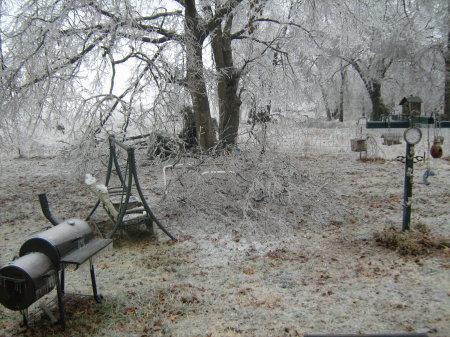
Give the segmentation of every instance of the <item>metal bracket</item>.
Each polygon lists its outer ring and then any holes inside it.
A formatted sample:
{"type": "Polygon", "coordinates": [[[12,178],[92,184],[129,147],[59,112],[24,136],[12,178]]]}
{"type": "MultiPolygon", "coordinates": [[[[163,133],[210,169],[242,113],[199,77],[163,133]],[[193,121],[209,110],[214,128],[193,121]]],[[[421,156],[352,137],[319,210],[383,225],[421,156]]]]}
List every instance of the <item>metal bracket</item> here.
{"type": "Polygon", "coordinates": [[[408,200],[403,202],[403,205],[402,205],[404,208],[409,207],[412,205],[412,198],[407,198],[408,200]]]}
{"type": "MultiPolygon", "coordinates": [[[[404,163],[406,162],[406,159],[411,159],[411,157],[408,157],[408,158],[404,156],[398,156],[394,159],[397,161],[404,163]]],[[[416,163],[424,161],[424,157],[422,156],[415,156],[412,158],[414,163],[416,163]]]]}

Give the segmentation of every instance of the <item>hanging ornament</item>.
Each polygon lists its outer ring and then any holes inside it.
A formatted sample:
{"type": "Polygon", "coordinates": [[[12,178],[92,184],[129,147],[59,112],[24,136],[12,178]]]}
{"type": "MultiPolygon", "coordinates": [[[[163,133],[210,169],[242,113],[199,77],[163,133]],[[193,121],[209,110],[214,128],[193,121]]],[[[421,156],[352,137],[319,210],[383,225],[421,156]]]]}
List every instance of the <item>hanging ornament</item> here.
{"type": "Polygon", "coordinates": [[[441,145],[441,141],[440,137],[436,137],[430,150],[431,156],[434,158],[441,158],[443,154],[442,146],[441,145]]]}

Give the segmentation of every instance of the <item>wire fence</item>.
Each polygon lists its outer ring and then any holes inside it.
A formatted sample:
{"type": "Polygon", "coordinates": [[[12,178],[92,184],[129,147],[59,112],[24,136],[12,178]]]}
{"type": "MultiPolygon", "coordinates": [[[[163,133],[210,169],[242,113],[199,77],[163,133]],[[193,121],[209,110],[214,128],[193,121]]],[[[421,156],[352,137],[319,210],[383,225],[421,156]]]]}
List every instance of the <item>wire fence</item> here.
{"type": "MultiPolygon", "coordinates": [[[[335,153],[347,153],[352,152],[351,147],[351,139],[367,139],[368,145],[367,156],[389,159],[405,155],[405,143],[403,136],[405,129],[401,128],[397,129],[365,129],[365,123],[357,125],[355,121],[350,121],[345,123],[331,123],[318,126],[292,122],[274,123],[269,124],[265,131],[262,126],[255,130],[253,134],[259,143],[265,141],[268,147],[274,151],[279,152],[292,153],[305,156],[314,154],[335,153]],[[401,143],[390,145],[386,144],[388,138],[398,138],[401,143]]],[[[416,155],[428,155],[430,149],[436,136],[442,136],[444,140],[442,145],[444,156],[450,155],[450,129],[447,128],[439,129],[426,125],[421,127],[423,136],[421,142],[415,146],[416,155]]]]}

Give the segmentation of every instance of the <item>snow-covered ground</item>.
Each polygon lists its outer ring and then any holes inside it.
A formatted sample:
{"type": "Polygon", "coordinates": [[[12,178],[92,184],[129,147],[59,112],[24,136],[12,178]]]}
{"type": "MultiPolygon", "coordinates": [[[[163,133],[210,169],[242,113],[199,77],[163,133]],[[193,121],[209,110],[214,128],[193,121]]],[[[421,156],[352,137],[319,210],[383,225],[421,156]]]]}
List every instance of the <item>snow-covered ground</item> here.
{"type": "MultiPolygon", "coordinates": [[[[218,177],[207,177],[198,170],[174,171],[170,177],[173,181],[165,194],[161,166],[144,165],[143,158],[139,157],[139,172],[141,183],[155,213],[179,240],[175,244],[159,230],[157,240],[134,233],[115,236],[114,246],[96,258],[97,283],[106,300],[98,305],[88,297],[67,303],[67,329],[62,333],[33,307],[30,312],[35,313],[30,329],[21,327],[21,314],[0,307],[0,336],[302,336],[308,333],[370,333],[427,332],[434,337],[450,336],[450,254],[448,249],[430,249],[426,255],[405,256],[381,246],[374,240],[374,233],[388,227],[401,229],[404,164],[391,159],[404,154],[405,145],[381,146],[381,131],[362,130],[379,143],[369,156],[383,158],[371,161],[359,161],[359,154],[350,151],[350,139],[355,137],[355,125],[340,129],[293,127],[289,129],[271,128],[268,150],[261,156],[250,143],[242,147],[241,153],[206,161],[206,165],[228,165],[235,173],[218,177]]],[[[66,158],[62,161],[56,150],[49,158],[30,154],[29,158],[14,158],[15,155],[3,156],[0,165],[0,266],[11,261],[25,238],[51,225],[42,216],[36,196],[38,192],[47,192],[51,209],[61,218],[86,217],[96,201],[81,181],[75,164],[66,158]]],[[[412,227],[425,224],[433,238],[450,238],[450,160],[432,159],[415,165],[415,176],[412,227]],[[422,175],[429,166],[438,174],[429,178],[430,185],[423,184],[422,175]]],[[[68,292],[90,293],[89,270],[83,266],[80,270],[68,272],[68,292]]],[[[426,152],[427,130],[416,154],[426,152]]],[[[102,224],[107,216],[100,210],[92,220],[102,224]]],[[[444,156],[450,154],[449,139],[445,133],[444,156]]],[[[51,292],[45,300],[56,296],[51,292]]]]}

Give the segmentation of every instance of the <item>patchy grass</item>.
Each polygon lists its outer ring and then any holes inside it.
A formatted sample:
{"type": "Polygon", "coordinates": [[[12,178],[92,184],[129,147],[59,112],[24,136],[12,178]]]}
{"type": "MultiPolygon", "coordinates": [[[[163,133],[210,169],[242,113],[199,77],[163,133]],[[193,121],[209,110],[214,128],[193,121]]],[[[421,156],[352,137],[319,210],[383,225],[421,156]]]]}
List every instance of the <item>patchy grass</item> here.
{"type": "MultiPolygon", "coordinates": [[[[126,313],[126,305],[118,298],[107,298],[99,304],[92,299],[87,300],[85,296],[74,296],[67,295],[65,298],[65,314],[66,328],[63,332],[59,323],[52,323],[42,311],[33,310],[28,326],[24,326],[23,322],[4,321],[2,325],[3,329],[0,333],[1,336],[28,336],[45,337],[49,336],[62,337],[66,337],[73,336],[73,331],[75,328],[79,336],[89,336],[98,335],[98,332],[106,329],[113,319],[115,325],[125,323],[129,318],[120,313],[126,313]]],[[[49,305],[58,320],[59,317],[56,305],[53,300],[49,305]]],[[[22,317],[18,313],[16,318],[22,317]]]]}
{"type": "MultiPolygon", "coordinates": [[[[59,323],[52,323],[42,311],[35,310],[28,326],[24,326],[22,322],[17,321],[21,316],[17,314],[17,320],[10,318],[2,322],[0,336],[24,336],[45,337],[49,336],[60,337],[72,337],[75,330],[78,336],[124,336],[123,332],[127,330],[127,334],[141,336],[168,336],[173,334],[173,327],[182,319],[199,311],[204,302],[201,296],[201,288],[197,288],[187,282],[174,285],[168,284],[162,284],[155,287],[150,291],[146,291],[142,281],[140,286],[125,289],[114,296],[108,296],[100,303],[84,296],[68,295],[64,297],[65,303],[65,312],[66,328],[63,332],[59,323]]],[[[56,304],[51,302],[51,309],[58,319],[59,317],[56,304]]]]}
{"type": "Polygon", "coordinates": [[[425,224],[420,223],[416,226],[416,230],[401,232],[394,228],[389,227],[374,233],[374,237],[377,243],[383,246],[396,251],[401,255],[422,255],[430,253],[431,250],[442,249],[446,249],[450,248],[450,239],[434,238],[430,237],[429,230],[425,224]]]}
{"type": "MultiPolygon", "coordinates": [[[[354,154],[343,153],[324,156],[272,155],[244,151],[220,164],[220,158],[212,158],[200,165],[174,171],[165,195],[160,167],[140,166],[139,171],[143,189],[155,214],[179,240],[174,243],[157,229],[155,239],[143,228],[133,228],[114,237],[114,245],[95,257],[98,291],[106,297],[99,305],[90,297],[75,297],[66,303],[66,331],[62,332],[57,324],[52,324],[38,309],[30,308],[30,314],[37,314],[27,330],[20,324],[21,314],[0,307],[0,336],[111,336],[171,336],[175,337],[210,336],[301,336],[314,333],[356,334],[361,333],[427,332],[432,337],[450,336],[448,298],[449,252],[444,240],[435,242],[435,237],[450,237],[450,225],[448,221],[450,174],[448,161],[435,162],[440,183],[427,186],[417,183],[415,193],[419,198],[413,221],[426,223],[413,225],[422,257],[399,257],[394,239],[411,233],[386,232],[382,237],[392,245],[393,251],[374,245],[373,232],[387,225],[395,225],[401,218],[402,165],[394,162],[362,164],[354,160],[354,154]],[[235,173],[216,175],[201,173],[216,169],[235,173]]],[[[35,195],[36,190],[48,191],[52,210],[61,218],[74,217],[85,218],[96,202],[81,183],[72,181],[67,170],[59,170],[55,160],[12,160],[0,163],[0,209],[6,221],[0,224],[1,258],[2,265],[10,262],[25,238],[48,226],[40,211],[35,195]]],[[[66,289],[70,292],[92,293],[88,267],[83,265],[78,271],[69,270],[66,289]]],[[[105,234],[112,228],[106,214],[99,210],[92,219],[105,234]]],[[[402,252],[415,250],[403,248],[402,252]]]]}

